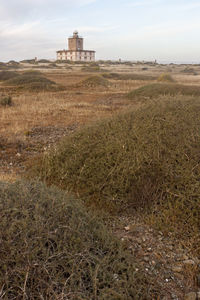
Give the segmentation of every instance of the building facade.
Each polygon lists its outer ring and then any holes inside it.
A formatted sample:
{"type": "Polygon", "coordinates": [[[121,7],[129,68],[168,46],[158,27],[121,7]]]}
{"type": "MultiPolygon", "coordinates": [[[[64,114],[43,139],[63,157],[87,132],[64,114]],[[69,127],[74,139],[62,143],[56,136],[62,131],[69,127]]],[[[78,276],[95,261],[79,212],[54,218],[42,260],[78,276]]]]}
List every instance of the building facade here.
{"type": "Polygon", "coordinates": [[[57,51],[57,60],[62,60],[77,61],[81,61],[90,62],[95,61],[95,51],[91,50],[84,50],[83,43],[84,39],[81,37],[79,35],[77,31],[74,31],[73,36],[68,38],[68,50],[61,50],[57,51]]]}

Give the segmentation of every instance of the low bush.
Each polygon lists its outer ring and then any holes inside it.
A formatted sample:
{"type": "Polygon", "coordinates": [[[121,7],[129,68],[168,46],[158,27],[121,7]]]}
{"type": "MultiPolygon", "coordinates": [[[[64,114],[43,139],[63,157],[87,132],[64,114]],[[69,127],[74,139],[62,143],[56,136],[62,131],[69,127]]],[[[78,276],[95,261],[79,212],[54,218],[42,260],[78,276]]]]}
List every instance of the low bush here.
{"type": "Polygon", "coordinates": [[[51,61],[46,59],[41,59],[37,61],[39,62],[37,63],[51,63],[51,61]]]}
{"type": "Polygon", "coordinates": [[[13,86],[17,88],[18,89],[26,90],[31,92],[35,92],[56,91],[64,90],[64,87],[58,85],[54,82],[42,76],[36,71],[29,71],[25,74],[23,74],[15,78],[5,81],[4,80],[4,85],[9,86],[13,86]]]}
{"type": "Polygon", "coordinates": [[[0,96],[0,106],[11,106],[12,104],[12,97],[10,96],[0,96]]]}
{"type": "Polygon", "coordinates": [[[0,62],[0,70],[8,70],[10,68],[6,63],[0,62]]]}
{"type": "Polygon", "coordinates": [[[42,76],[36,75],[37,76],[29,74],[28,77],[26,73],[15,78],[5,81],[4,84],[7,85],[19,86],[28,84],[37,83],[54,84],[55,84],[54,82],[42,76]]]}
{"type": "Polygon", "coordinates": [[[107,87],[109,85],[109,81],[105,79],[100,76],[91,76],[77,84],[77,86],[82,87],[90,88],[101,87],[107,87]]]}
{"type": "Polygon", "coordinates": [[[101,75],[103,76],[103,77],[108,79],[123,80],[146,80],[144,81],[149,80],[155,80],[156,78],[156,77],[148,75],[138,74],[129,73],[125,74],[115,73],[106,73],[101,75]]]}
{"type": "Polygon", "coordinates": [[[193,98],[187,101],[177,98],[167,102],[166,98],[146,106],[136,111],[125,113],[96,125],[85,128],[71,136],[66,138],[58,146],[36,162],[30,172],[31,176],[39,177],[46,182],[74,192],[81,196],[86,202],[104,209],[120,213],[137,209],[150,213],[154,212],[159,225],[170,230],[176,228],[177,232],[187,233],[187,238],[191,237],[194,232],[199,232],[200,224],[200,187],[199,182],[200,174],[199,159],[200,139],[199,135],[200,129],[200,100],[193,98]]]}
{"type": "Polygon", "coordinates": [[[28,70],[22,73],[24,74],[21,75],[32,76],[43,76],[45,75],[41,72],[36,70],[28,70]]]}
{"type": "Polygon", "coordinates": [[[82,67],[82,69],[81,70],[85,72],[100,72],[101,70],[100,66],[96,65],[98,66],[89,66],[91,65],[82,67]]]}
{"type": "Polygon", "coordinates": [[[197,73],[194,68],[190,67],[187,67],[182,70],[180,71],[183,73],[188,74],[197,75],[197,73]]]}
{"type": "Polygon", "coordinates": [[[20,61],[20,63],[33,64],[37,64],[38,63],[37,60],[33,59],[27,59],[20,61]]]}
{"type": "Polygon", "coordinates": [[[81,299],[151,299],[151,287],[144,275],[136,271],[136,266],[133,257],[118,240],[113,237],[97,215],[86,210],[80,201],[55,188],[49,188],[39,183],[27,183],[19,182],[12,184],[7,184],[0,182],[0,239],[1,243],[0,252],[0,292],[4,299],[81,299]]]}
{"type": "Polygon", "coordinates": [[[175,96],[177,95],[196,96],[200,96],[200,87],[196,86],[187,86],[179,84],[171,83],[155,83],[147,85],[146,85],[132,91],[128,93],[127,97],[132,100],[151,99],[159,97],[165,95],[175,96]]]}
{"type": "Polygon", "coordinates": [[[20,75],[16,72],[10,71],[1,71],[0,74],[0,81],[3,81],[8,80],[14,78],[15,78],[20,75]]]}

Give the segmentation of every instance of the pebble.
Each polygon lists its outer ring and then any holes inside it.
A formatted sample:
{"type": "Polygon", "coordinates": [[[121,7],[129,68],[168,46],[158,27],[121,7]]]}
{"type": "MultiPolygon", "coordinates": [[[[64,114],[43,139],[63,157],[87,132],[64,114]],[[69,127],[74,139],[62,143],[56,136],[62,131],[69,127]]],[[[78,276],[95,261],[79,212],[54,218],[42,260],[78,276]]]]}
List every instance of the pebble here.
{"type": "Polygon", "coordinates": [[[192,260],[184,260],[183,263],[187,265],[194,265],[196,263],[192,260]]]}
{"type": "Polygon", "coordinates": [[[186,294],[184,298],[184,300],[196,300],[196,296],[197,296],[195,292],[191,292],[187,294],[186,294]]]}
{"type": "Polygon", "coordinates": [[[173,268],[172,266],[172,271],[175,272],[179,273],[182,272],[182,267],[180,266],[174,266],[173,268]]]}
{"type": "Polygon", "coordinates": [[[146,256],[145,255],[144,260],[145,262],[149,262],[149,258],[146,256]]]}
{"type": "Polygon", "coordinates": [[[124,229],[127,231],[131,230],[130,229],[130,226],[126,226],[124,229]]]}

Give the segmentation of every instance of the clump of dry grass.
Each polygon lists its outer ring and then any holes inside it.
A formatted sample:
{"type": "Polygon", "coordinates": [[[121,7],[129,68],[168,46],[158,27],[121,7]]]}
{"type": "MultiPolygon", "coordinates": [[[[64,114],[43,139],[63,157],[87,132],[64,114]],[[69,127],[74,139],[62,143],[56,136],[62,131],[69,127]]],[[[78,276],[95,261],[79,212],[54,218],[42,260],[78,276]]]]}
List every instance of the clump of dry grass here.
{"type": "Polygon", "coordinates": [[[171,75],[167,73],[164,73],[160,75],[157,80],[160,82],[172,82],[170,83],[174,82],[175,82],[175,81],[171,75]]]}
{"type": "Polygon", "coordinates": [[[1,71],[0,74],[0,81],[3,81],[8,80],[14,78],[15,78],[20,75],[16,72],[10,71],[1,71]]]}
{"type": "MultiPolygon", "coordinates": [[[[134,209],[147,211],[149,215],[153,213],[157,225],[168,230],[184,233],[190,239],[199,229],[200,196],[199,176],[200,178],[199,155],[200,141],[199,137],[200,125],[199,115],[200,111],[200,99],[184,100],[178,98],[168,102],[165,98],[146,106],[139,110],[126,113],[84,129],[67,138],[60,144],[34,164],[30,174],[40,178],[49,184],[53,184],[76,193],[88,203],[104,209],[117,212],[130,211],[134,209]]],[[[198,245],[193,247],[199,252],[198,245]]]]}
{"type": "Polygon", "coordinates": [[[200,96],[200,87],[196,86],[188,86],[179,84],[165,83],[155,83],[147,85],[146,85],[139,88],[128,93],[127,97],[132,100],[151,99],[159,97],[164,95],[177,96],[175,95],[195,96],[200,96]]]}
{"type": "Polygon", "coordinates": [[[151,299],[151,285],[145,281],[145,275],[135,271],[136,267],[133,257],[117,239],[113,237],[100,218],[96,214],[88,212],[80,201],[55,188],[49,188],[39,183],[18,182],[13,184],[0,183],[0,238],[1,242],[0,253],[1,260],[0,269],[0,296],[6,299],[38,299],[42,298],[47,299],[142,299],[151,299]]]}

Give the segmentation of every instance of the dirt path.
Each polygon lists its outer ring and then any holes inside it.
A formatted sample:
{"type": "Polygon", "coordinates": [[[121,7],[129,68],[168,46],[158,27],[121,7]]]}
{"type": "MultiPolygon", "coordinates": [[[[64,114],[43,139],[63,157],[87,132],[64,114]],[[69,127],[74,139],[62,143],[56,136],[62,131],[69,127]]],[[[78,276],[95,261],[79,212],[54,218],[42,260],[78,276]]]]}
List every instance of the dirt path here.
{"type": "Polygon", "coordinates": [[[147,279],[154,285],[160,288],[160,293],[157,299],[168,300],[172,299],[176,300],[187,299],[196,300],[198,295],[200,296],[200,261],[197,257],[193,257],[186,248],[182,245],[181,240],[174,239],[169,231],[167,235],[157,231],[145,224],[138,218],[128,217],[130,218],[120,218],[121,226],[115,230],[115,234],[120,238],[122,242],[126,243],[128,248],[134,256],[138,264],[138,271],[141,270],[147,275],[147,279]],[[196,293],[196,298],[191,298],[195,295],[196,293]]]}

